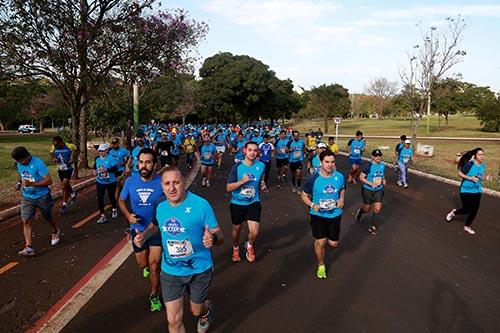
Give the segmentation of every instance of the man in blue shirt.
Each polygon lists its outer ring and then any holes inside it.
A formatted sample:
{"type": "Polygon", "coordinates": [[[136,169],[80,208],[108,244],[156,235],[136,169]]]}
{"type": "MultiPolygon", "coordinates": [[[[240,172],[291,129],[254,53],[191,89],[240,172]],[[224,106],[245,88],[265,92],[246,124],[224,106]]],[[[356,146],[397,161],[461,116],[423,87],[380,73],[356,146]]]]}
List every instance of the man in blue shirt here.
{"type": "Polygon", "coordinates": [[[397,160],[396,164],[399,168],[400,172],[397,182],[398,185],[405,188],[405,190],[408,186],[407,173],[409,165],[413,160],[413,150],[414,149],[410,148],[411,140],[407,139],[403,142],[403,147],[399,151],[397,155],[397,160]]]}
{"type": "Polygon", "coordinates": [[[245,153],[244,155],[243,148],[244,148],[247,141],[245,139],[244,141],[244,136],[242,132],[239,132],[237,136],[237,141],[233,144],[232,149],[232,153],[233,153],[235,157],[234,162],[237,163],[241,161],[245,158],[245,153]]]}
{"type": "Polygon", "coordinates": [[[216,133],[214,137],[215,144],[217,151],[216,160],[218,168],[220,168],[222,161],[222,156],[225,152],[226,151],[227,137],[225,133],[223,133],[222,128],[219,128],[216,133]]]}
{"type": "Polygon", "coordinates": [[[351,170],[347,178],[348,183],[356,184],[356,179],[359,175],[362,158],[362,154],[365,149],[366,143],[363,137],[363,133],[358,130],[354,139],[350,139],[347,144],[347,151],[349,154],[349,162],[351,166],[351,170]]]}
{"type": "Polygon", "coordinates": [[[23,231],[25,243],[25,248],[18,254],[24,256],[35,256],[35,251],[32,245],[32,220],[35,216],[35,212],[37,208],[41,211],[41,215],[50,225],[52,231],[51,244],[53,246],[58,244],[60,240],[60,231],[55,222],[52,215],[53,201],[51,196],[49,187],[52,183],[52,179],[47,168],[41,159],[33,156],[29,153],[25,147],[20,146],[13,149],[11,153],[12,158],[16,161],[16,167],[20,175],[20,180],[22,188],[21,211],[21,216],[23,223],[23,231]]]}
{"type": "MultiPolygon", "coordinates": [[[[125,182],[124,187],[120,194],[119,203],[120,208],[124,215],[130,223],[130,229],[132,240],[137,235],[136,230],[143,232],[153,220],[153,211],[154,203],[164,196],[161,186],[161,177],[154,174],[155,167],[157,163],[157,154],[152,148],[143,148],[139,154],[138,159],[139,174],[129,177],[125,182]],[[128,200],[130,204],[130,211],[127,205],[128,200]]],[[[143,272],[143,276],[150,279],[151,287],[151,292],[149,298],[151,311],[160,311],[162,307],[159,296],[160,279],[161,243],[161,235],[158,233],[151,237],[139,248],[133,242],[132,244],[137,263],[143,272]]]]}
{"type": "Polygon", "coordinates": [[[108,191],[108,197],[112,207],[112,219],[118,218],[117,204],[117,200],[115,195],[117,184],[116,171],[117,173],[117,163],[115,159],[108,154],[109,144],[104,143],[99,146],[98,151],[99,156],[96,157],[94,167],[96,178],[96,186],[98,205],[100,213],[100,216],[96,223],[101,224],[107,222],[107,219],[105,215],[104,196],[106,191],[108,191]]]}
{"type": "Polygon", "coordinates": [[[212,319],[212,308],[211,303],[207,298],[212,278],[213,261],[210,249],[213,245],[221,245],[223,241],[223,235],[219,227],[213,210],[208,201],[185,189],[185,179],[178,167],[167,167],[162,175],[161,181],[165,199],[160,200],[155,206],[153,214],[153,221],[143,232],[137,231],[134,241],[136,246],[141,247],[143,242],[156,233],[160,232],[163,249],[160,275],[163,299],[166,307],[169,332],[186,332],[183,322],[184,296],[189,296],[191,312],[198,317],[198,332],[204,333],[208,330],[212,319]]]}
{"type": "Polygon", "coordinates": [[[278,181],[285,183],[286,181],[286,175],[288,170],[289,160],[289,151],[288,144],[290,140],[286,136],[286,130],[281,130],[278,137],[275,141],[274,144],[276,152],[275,154],[277,174],[278,174],[278,181]]]}
{"type": "Polygon", "coordinates": [[[259,144],[260,156],[259,160],[265,165],[264,180],[265,183],[268,187],[268,183],[271,166],[271,159],[274,152],[274,148],[273,144],[269,142],[269,136],[270,135],[266,134],[263,136],[264,142],[263,142],[259,144]]]}
{"type": "Polygon", "coordinates": [[[372,150],[371,158],[371,162],[366,165],[360,175],[360,180],[363,184],[362,189],[363,206],[356,212],[356,221],[358,222],[361,220],[362,214],[367,213],[371,210],[373,205],[373,211],[371,220],[371,224],[368,230],[372,235],[376,235],[379,217],[382,207],[382,202],[384,194],[382,187],[386,185],[385,172],[385,164],[381,161],[382,153],[379,149],[372,150]]]}
{"type": "Polygon", "coordinates": [[[144,135],[140,131],[137,135],[137,136],[135,141],[136,145],[132,150],[131,155],[128,160],[126,164],[126,168],[125,172],[128,174],[132,173],[132,175],[138,174],[139,173],[138,168],[138,156],[141,149],[146,148],[144,135]],[[130,164],[132,161],[132,169],[129,169],[130,164]]]}
{"type": "Polygon", "coordinates": [[[290,168],[291,174],[292,190],[294,193],[301,194],[302,163],[304,159],[305,150],[306,150],[304,141],[299,139],[301,134],[297,131],[293,131],[293,140],[288,142],[289,156],[290,168]]]}
{"type": "Polygon", "coordinates": [[[116,175],[117,177],[117,181],[116,198],[118,198],[124,183],[124,177],[123,175],[125,171],[127,163],[130,157],[130,153],[129,150],[121,146],[120,145],[120,139],[117,137],[112,138],[110,147],[109,151],[109,155],[114,158],[117,163],[117,171],[116,175]]]}
{"type": "Polygon", "coordinates": [[[406,135],[401,135],[400,137],[400,141],[395,147],[395,157],[394,170],[397,174],[398,170],[398,166],[397,163],[399,156],[399,154],[404,145],[404,141],[405,142],[407,138],[406,135]]]}
{"type": "Polygon", "coordinates": [[[326,243],[334,248],[338,246],[340,231],[340,224],[343,211],[345,190],[345,183],[344,176],[339,172],[335,170],[335,154],[328,150],[324,150],[319,155],[321,165],[320,170],[307,179],[301,197],[302,201],[309,207],[310,221],[313,237],[315,240],[314,249],[318,265],[316,276],[321,279],[327,279],[326,268],[324,260],[326,243]]]}
{"type": "Polygon", "coordinates": [[[265,167],[263,163],[257,160],[259,149],[256,143],[252,141],[248,141],[245,145],[245,158],[240,162],[234,164],[228,176],[226,190],[231,193],[230,214],[231,212],[233,249],[232,254],[232,261],[237,262],[241,261],[239,253],[239,241],[242,225],[246,220],[248,227],[248,240],[245,244],[246,252],[246,257],[249,262],[255,262],[255,257],[254,244],[259,232],[259,228],[261,212],[260,194],[260,190],[267,190],[263,178],[265,167]]]}
{"type": "Polygon", "coordinates": [[[202,139],[204,144],[200,148],[200,160],[201,168],[202,186],[210,187],[210,182],[212,178],[212,171],[215,164],[215,160],[217,153],[217,149],[215,145],[211,141],[209,136],[205,135],[202,139]]]}
{"type": "Polygon", "coordinates": [[[71,196],[72,205],[76,201],[77,193],[73,191],[70,182],[73,172],[73,164],[77,157],[77,147],[72,144],[65,144],[65,143],[61,136],[55,136],[52,141],[53,145],[53,150],[51,150],[50,154],[53,160],[56,164],[59,178],[61,180],[62,200],[62,204],[60,212],[64,214],[68,212],[67,202],[71,196]]]}

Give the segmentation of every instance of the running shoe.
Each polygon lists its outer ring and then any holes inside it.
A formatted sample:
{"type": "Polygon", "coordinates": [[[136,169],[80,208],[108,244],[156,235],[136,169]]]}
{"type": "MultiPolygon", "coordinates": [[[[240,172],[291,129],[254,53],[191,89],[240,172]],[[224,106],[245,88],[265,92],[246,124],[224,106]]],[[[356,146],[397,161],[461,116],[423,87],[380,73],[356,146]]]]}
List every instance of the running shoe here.
{"type": "Polygon", "coordinates": [[[292,192],[295,193],[297,193],[297,189],[294,185],[292,188],[292,192]]]}
{"type": "Polygon", "coordinates": [[[463,230],[472,235],[474,235],[476,233],[473,229],[468,226],[464,226],[463,229],[463,230]]]}
{"type": "Polygon", "coordinates": [[[245,245],[246,251],[246,258],[248,261],[249,262],[254,262],[255,260],[255,256],[254,247],[248,243],[248,240],[245,245]]]}
{"type": "Polygon", "coordinates": [[[18,252],[18,254],[22,256],[29,257],[35,256],[35,253],[34,249],[30,246],[26,246],[23,250],[18,252]]]}
{"type": "Polygon", "coordinates": [[[151,312],[157,312],[162,310],[162,304],[158,295],[151,295],[150,298],[150,308],[151,312]]]}
{"type": "Polygon", "coordinates": [[[59,211],[61,214],[65,214],[68,213],[68,209],[65,203],[64,203],[59,210],[59,211]]]}
{"type": "Polygon", "coordinates": [[[232,256],[232,261],[235,262],[240,262],[241,260],[241,258],[239,252],[239,247],[233,247],[232,256]]]}
{"type": "Polygon", "coordinates": [[[362,212],[361,208],[359,208],[356,213],[355,215],[355,219],[357,223],[358,222],[360,221],[362,216],[362,212]]]}
{"type": "Polygon", "coordinates": [[[447,222],[451,222],[455,217],[455,215],[456,209],[453,209],[453,210],[449,212],[446,216],[446,220],[447,222]]]}
{"type": "Polygon", "coordinates": [[[210,183],[207,179],[206,183],[206,187],[210,187],[210,183]]]}
{"type": "Polygon", "coordinates": [[[372,235],[376,235],[377,233],[377,227],[375,225],[371,225],[368,229],[368,230],[372,235]]]}
{"type": "Polygon", "coordinates": [[[301,194],[302,192],[301,187],[297,187],[297,194],[301,194]]]}
{"type": "Polygon", "coordinates": [[[52,233],[51,238],[51,244],[52,246],[57,245],[60,241],[60,230],[59,227],[56,233],[52,233]]]}
{"type": "Polygon", "coordinates": [[[72,192],[71,195],[71,202],[70,202],[72,205],[75,204],[78,194],[77,192],[72,192]]]}
{"type": "Polygon", "coordinates": [[[150,271],[149,266],[148,268],[147,266],[143,268],[143,277],[145,278],[149,278],[150,274],[150,271]]]}
{"type": "Polygon", "coordinates": [[[405,189],[407,189],[409,187],[408,184],[404,184],[403,187],[405,189]]]}
{"type": "Polygon", "coordinates": [[[107,222],[107,219],[105,215],[103,214],[102,213],[97,221],[97,224],[102,224],[107,222]]]}
{"type": "Polygon", "coordinates": [[[326,266],[324,265],[319,265],[316,274],[317,278],[322,279],[326,279],[327,277],[326,270],[326,266]]]}
{"type": "Polygon", "coordinates": [[[113,219],[117,219],[118,217],[118,212],[116,208],[113,208],[112,211],[111,218],[113,219]]]}
{"type": "Polygon", "coordinates": [[[197,325],[197,332],[200,333],[206,333],[209,329],[210,325],[213,321],[213,310],[212,306],[211,301],[207,300],[206,303],[208,310],[207,314],[199,317],[197,325]]]}
{"type": "Polygon", "coordinates": [[[204,186],[206,185],[206,179],[204,178],[202,178],[202,182],[201,185],[204,186]]]}
{"type": "Polygon", "coordinates": [[[403,185],[403,183],[399,180],[398,179],[397,184],[398,186],[402,187],[403,185]]]}

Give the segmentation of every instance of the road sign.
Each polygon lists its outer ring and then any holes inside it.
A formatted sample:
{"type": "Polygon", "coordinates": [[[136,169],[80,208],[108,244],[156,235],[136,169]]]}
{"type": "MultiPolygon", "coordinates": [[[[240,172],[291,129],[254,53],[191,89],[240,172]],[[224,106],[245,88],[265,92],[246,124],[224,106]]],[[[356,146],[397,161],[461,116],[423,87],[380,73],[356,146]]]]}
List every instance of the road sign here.
{"type": "Polygon", "coordinates": [[[339,124],[341,123],[342,119],[341,117],[335,117],[334,119],[334,123],[338,125],[339,124]]]}

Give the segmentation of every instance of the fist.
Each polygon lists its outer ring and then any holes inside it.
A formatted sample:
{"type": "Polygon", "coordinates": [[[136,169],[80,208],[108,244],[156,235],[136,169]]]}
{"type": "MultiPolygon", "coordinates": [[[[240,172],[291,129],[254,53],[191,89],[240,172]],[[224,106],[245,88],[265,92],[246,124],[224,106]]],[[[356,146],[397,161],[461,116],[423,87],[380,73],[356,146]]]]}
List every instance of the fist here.
{"type": "Polygon", "coordinates": [[[213,237],[209,230],[207,225],[206,224],[203,236],[203,245],[207,248],[211,248],[213,244],[213,237]]]}
{"type": "Polygon", "coordinates": [[[241,180],[243,183],[246,183],[250,181],[250,178],[248,174],[244,174],[241,180]]]}

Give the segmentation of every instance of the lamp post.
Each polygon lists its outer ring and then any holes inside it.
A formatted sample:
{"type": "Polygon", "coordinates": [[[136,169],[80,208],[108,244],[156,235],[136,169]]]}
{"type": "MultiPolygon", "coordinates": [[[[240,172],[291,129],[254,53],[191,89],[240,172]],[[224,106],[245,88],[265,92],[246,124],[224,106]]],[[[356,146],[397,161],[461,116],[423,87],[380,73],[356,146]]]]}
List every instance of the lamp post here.
{"type": "Polygon", "coordinates": [[[428,68],[428,73],[427,81],[428,79],[427,86],[428,84],[427,109],[427,126],[426,131],[428,135],[430,132],[430,127],[431,105],[431,90],[432,86],[431,77],[433,71],[434,63],[433,40],[433,31],[437,29],[436,27],[431,27],[430,32],[430,37],[426,39],[428,43],[429,43],[427,52],[429,52],[428,55],[428,61],[429,59],[428,68]]]}

